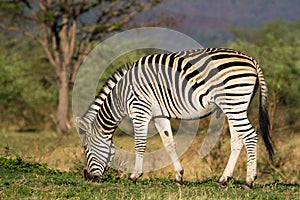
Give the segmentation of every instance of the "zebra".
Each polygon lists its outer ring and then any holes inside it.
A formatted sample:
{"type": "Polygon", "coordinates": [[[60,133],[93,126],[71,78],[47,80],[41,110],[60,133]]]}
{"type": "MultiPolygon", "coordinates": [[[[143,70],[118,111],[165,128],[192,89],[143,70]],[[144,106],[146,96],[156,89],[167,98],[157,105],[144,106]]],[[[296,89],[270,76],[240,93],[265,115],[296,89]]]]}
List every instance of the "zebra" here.
{"type": "Polygon", "coordinates": [[[245,188],[251,188],[257,176],[257,147],[258,136],[248,119],[247,112],[250,103],[254,97],[257,90],[260,89],[259,120],[263,140],[269,155],[269,159],[272,160],[274,152],[269,131],[269,122],[267,98],[267,86],[261,68],[256,60],[244,53],[236,50],[224,48],[206,48],[200,49],[149,55],[142,57],[128,68],[123,68],[115,73],[107,82],[83,116],[75,119],[83,142],[85,159],[84,176],[86,180],[98,181],[113,158],[114,154],[114,146],[112,138],[114,132],[124,117],[129,116],[133,122],[136,157],[134,171],[129,177],[134,183],[143,175],[143,157],[146,147],[148,124],[152,120],[173,163],[175,174],[175,182],[179,185],[183,184],[183,175],[184,171],[177,156],[170,122],[170,118],[185,119],[198,119],[209,115],[215,112],[219,113],[223,112],[227,118],[231,137],[231,152],[225,170],[217,182],[224,186],[232,177],[234,168],[242,148],[245,146],[247,154],[247,174],[245,184],[245,188]]]}

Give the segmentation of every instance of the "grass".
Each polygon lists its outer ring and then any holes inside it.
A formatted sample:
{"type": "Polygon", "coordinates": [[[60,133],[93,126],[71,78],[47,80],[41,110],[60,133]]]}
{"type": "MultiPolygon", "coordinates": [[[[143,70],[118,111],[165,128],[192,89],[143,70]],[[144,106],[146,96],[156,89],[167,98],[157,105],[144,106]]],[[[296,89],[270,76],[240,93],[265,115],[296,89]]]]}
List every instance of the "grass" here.
{"type": "MultiPolygon", "coordinates": [[[[299,158],[299,147],[300,138],[297,134],[287,137],[281,137],[280,141],[277,141],[275,162],[271,165],[264,158],[267,154],[261,144],[259,144],[258,179],[254,185],[254,189],[250,191],[245,191],[240,188],[245,176],[246,169],[245,152],[242,153],[235,170],[234,181],[230,182],[227,188],[216,188],[215,184],[226,163],[230,152],[229,137],[225,134],[221,137],[219,142],[209,155],[200,160],[198,154],[203,135],[197,135],[192,145],[180,159],[185,171],[184,177],[185,181],[185,187],[177,187],[173,182],[173,168],[169,166],[158,171],[145,174],[142,179],[138,181],[136,185],[127,180],[127,174],[116,175],[112,173],[106,173],[103,179],[100,183],[87,182],[83,180],[82,169],[83,164],[81,142],[76,133],[60,137],[51,132],[33,133],[0,132],[0,193],[1,199],[296,199],[300,196],[299,175],[299,158]]],[[[133,148],[130,138],[118,135],[115,139],[117,144],[127,149],[133,148]]],[[[160,142],[158,137],[152,137],[148,143],[149,151],[153,148],[159,148],[160,142]]]]}
{"type": "Polygon", "coordinates": [[[0,186],[1,184],[0,194],[2,199],[157,199],[249,199],[297,199],[300,194],[300,184],[288,184],[276,182],[265,184],[256,184],[254,190],[248,191],[240,190],[241,182],[232,182],[225,188],[215,187],[216,178],[199,181],[185,181],[185,186],[181,187],[176,186],[173,182],[165,178],[148,178],[140,180],[135,184],[125,178],[120,178],[114,175],[106,175],[102,181],[98,183],[88,182],[84,181],[80,173],[68,172],[63,172],[47,168],[46,165],[37,164],[23,161],[21,158],[9,159],[1,157],[0,162],[0,186]]]}

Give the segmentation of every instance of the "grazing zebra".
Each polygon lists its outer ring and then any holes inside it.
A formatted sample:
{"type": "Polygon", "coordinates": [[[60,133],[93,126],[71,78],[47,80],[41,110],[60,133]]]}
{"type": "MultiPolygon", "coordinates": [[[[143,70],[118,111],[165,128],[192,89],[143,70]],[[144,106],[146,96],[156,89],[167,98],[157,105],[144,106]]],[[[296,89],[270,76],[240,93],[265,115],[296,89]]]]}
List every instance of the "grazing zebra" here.
{"type": "Polygon", "coordinates": [[[87,180],[99,180],[114,155],[114,148],[112,136],[120,121],[127,115],[132,119],[134,131],[136,157],[134,171],[129,178],[135,182],[143,173],[143,157],[146,147],[148,124],[153,119],[156,128],[160,135],[163,143],[173,162],[175,174],[175,180],[178,184],[182,184],[183,169],[176,153],[170,122],[169,118],[188,119],[195,119],[204,117],[216,111],[224,113],[227,117],[231,136],[231,153],[225,169],[219,180],[219,184],[225,184],[232,177],[233,171],[242,147],[245,146],[247,153],[247,174],[245,186],[251,188],[257,174],[257,152],[256,148],[258,137],[247,117],[247,109],[258,88],[260,88],[260,97],[259,114],[262,137],[271,159],[273,155],[273,150],[270,139],[269,130],[269,122],[267,108],[267,87],[261,69],[256,61],[244,53],[230,49],[218,48],[208,48],[204,49],[149,55],[141,58],[128,69],[122,69],[114,74],[99,93],[83,117],[76,119],[83,142],[85,153],[85,164],[84,175],[87,180]]]}

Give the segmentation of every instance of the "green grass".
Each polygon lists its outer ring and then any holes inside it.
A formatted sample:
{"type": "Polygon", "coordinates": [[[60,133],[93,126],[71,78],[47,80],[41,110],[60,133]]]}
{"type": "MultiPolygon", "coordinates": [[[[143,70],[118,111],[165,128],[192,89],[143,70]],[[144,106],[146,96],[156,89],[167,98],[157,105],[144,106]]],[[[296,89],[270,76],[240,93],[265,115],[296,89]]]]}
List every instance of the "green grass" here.
{"type": "MultiPolygon", "coordinates": [[[[300,195],[299,177],[300,178],[298,158],[300,154],[299,147],[300,138],[297,133],[292,137],[283,136],[277,140],[276,163],[271,167],[265,159],[266,152],[262,145],[259,145],[258,178],[255,182],[253,191],[245,191],[241,189],[242,183],[245,179],[246,168],[245,153],[243,151],[235,170],[234,177],[237,181],[233,181],[225,188],[216,188],[215,185],[225,166],[230,152],[229,137],[224,134],[210,154],[203,159],[199,159],[198,152],[201,145],[203,135],[198,135],[189,149],[180,159],[185,172],[184,176],[185,182],[185,187],[177,187],[172,180],[174,176],[173,169],[171,165],[158,171],[144,174],[143,179],[139,180],[136,185],[129,181],[126,174],[106,173],[100,183],[84,182],[82,172],[83,163],[82,152],[82,147],[79,137],[74,133],[61,137],[52,132],[28,133],[8,132],[0,132],[0,199],[135,199],[219,199],[297,199],[300,195]]],[[[116,143],[126,149],[134,148],[128,137],[116,136],[116,143]]],[[[155,149],[161,143],[159,137],[152,137],[148,142],[149,150],[155,149]]]]}
{"type": "Polygon", "coordinates": [[[125,178],[121,178],[111,173],[106,173],[102,181],[98,183],[88,182],[84,181],[81,173],[69,172],[62,172],[57,170],[49,169],[45,164],[33,163],[24,161],[19,157],[11,159],[0,157],[0,193],[1,199],[115,199],[185,199],[276,199],[297,199],[300,194],[300,184],[288,184],[277,182],[265,184],[255,184],[253,190],[249,191],[245,191],[241,189],[241,182],[233,181],[225,188],[215,187],[216,179],[207,179],[199,181],[185,181],[185,186],[181,187],[176,186],[173,181],[165,178],[148,178],[139,180],[136,185],[125,178]]]}

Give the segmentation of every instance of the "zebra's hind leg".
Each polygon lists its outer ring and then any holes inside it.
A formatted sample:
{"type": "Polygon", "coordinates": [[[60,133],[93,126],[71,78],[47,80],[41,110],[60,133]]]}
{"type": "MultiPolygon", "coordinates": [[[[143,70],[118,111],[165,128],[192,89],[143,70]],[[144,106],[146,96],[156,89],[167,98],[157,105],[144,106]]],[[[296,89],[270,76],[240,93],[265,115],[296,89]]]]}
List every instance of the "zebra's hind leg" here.
{"type": "Polygon", "coordinates": [[[257,160],[256,153],[257,155],[256,149],[258,137],[247,117],[246,111],[244,115],[234,116],[228,116],[228,119],[230,128],[231,138],[231,154],[227,165],[224,172],[219,181],[222,183],[226,180],[226,176],[230,177],[231,176],[239,154],[242,147],[244,145],[246,149],[247,153],[247,171],[246,184],[242,187],[245,189],[251,189],[254,181],[257,176],[257,160]]]}
{"type": "Polygon", "coordinates": [[[247,190],[252,188],[253,184],[257,177],[257,145],[258,137],[256,132],[253,128],[249,121],[248,122],[248,126],[241,130],[239,130],[239,132],[240,134],[247,152],[247,171],[246,184],[242,188],[247,190]]]}
{"type": "Polygon", "coordinates": [[[154,121],[156,128],[159,133],[165,148],[169,155],[172,161],[174,167],[175,175],[175,183],[178,185],[183,185],[183,176],[184,170],[183,170],[178,158],[175,148],[175,144],[171,128],[170,120],[166,118],[155,118],[154,121]]]}
{"type": "Polygon", "coordinates": [[[219,180],[219,182],[222,186],[226,186],[227,181],[229,181],[232,177],[235,166],[240,153],[243,146],[243,143],[239,136],[237,132],[233,127],[234,126],[229,123],[231,138],[231,151],[230,156],[225,169],[222,175],[219,180]]]}

